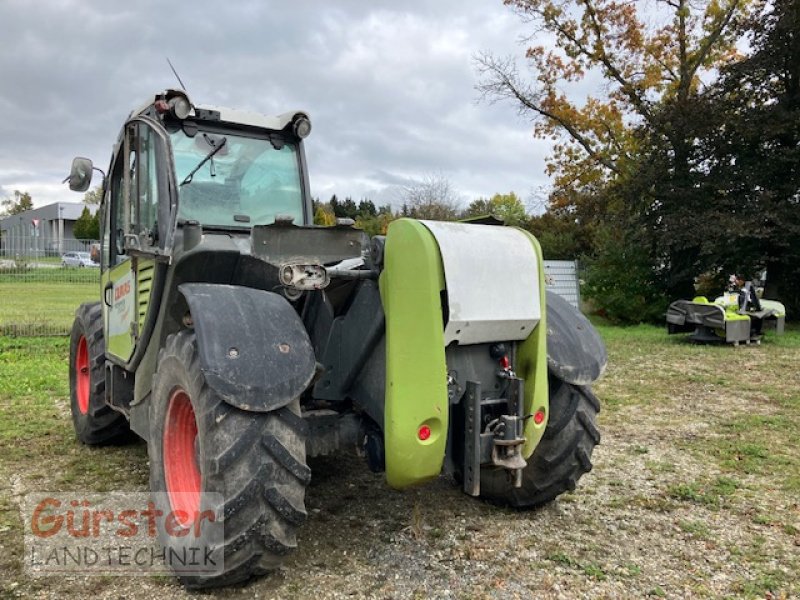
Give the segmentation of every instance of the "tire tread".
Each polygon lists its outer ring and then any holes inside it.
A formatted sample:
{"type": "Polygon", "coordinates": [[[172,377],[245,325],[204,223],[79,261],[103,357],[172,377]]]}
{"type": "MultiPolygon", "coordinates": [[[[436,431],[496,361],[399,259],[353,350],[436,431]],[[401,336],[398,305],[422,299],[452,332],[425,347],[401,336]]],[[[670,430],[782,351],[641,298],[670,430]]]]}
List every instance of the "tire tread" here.
{"type": "Polygon", "coordinates": [[[305,451],[306,423],[301,419],[298,399],[281,409],[264,413],[243,411],[224,402],[206,382],[200,369],[195,336],[191,330],[183,330],[168,337],[159,356],[159,369],[154,377],[154,395],[170,388],[171,369],[185,369],[184,375],[197,392],[192,399],[198,426],[204,433],[204,455],[200,458],[205,490],[223,493],[223,503],[215,508],[215,513],[224,521],[224,539],[223,543],[224,571],[214,576],[180,576],[182,582],[188,589],[201,589],[241,584],[279,567],[285,555],[297,547],[295,530],[306,518],[304,499],[306,486],[310,478],[310,470],[306,464],[305,451]]]}

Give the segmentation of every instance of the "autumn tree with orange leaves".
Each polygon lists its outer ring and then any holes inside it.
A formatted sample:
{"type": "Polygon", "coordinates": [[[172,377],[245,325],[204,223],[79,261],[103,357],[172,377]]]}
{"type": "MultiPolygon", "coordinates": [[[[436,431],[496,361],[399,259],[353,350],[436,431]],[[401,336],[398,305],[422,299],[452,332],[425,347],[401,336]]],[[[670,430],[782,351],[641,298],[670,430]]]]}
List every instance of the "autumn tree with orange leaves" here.
{"type": "Polygon", "coordinates": [[[702,100],[716,79],[719,69],[737,58],[736,46],[750,8],[749,0],[653,0],[646,2],[610,0],[508,0],[504,1],[531,27],[524,70],[513,59],[484,54],[477,58],[482,77],[479,88],[490,100],[510,100],[533,124],[534,136],[555,141],[546,167],[553,180],[550,211],[621,229],[615,243],[628,243],[648,260],[666,295],[691,297],[693,280],[704,253],[697,217],[701,217],[708,200],[698,182],[703,176],[703,155],[695,142],[703,128],[714,126],[702,111],[702,100]],[[590,96],[578,92],[594,81],[602,82],[590,96]]]}

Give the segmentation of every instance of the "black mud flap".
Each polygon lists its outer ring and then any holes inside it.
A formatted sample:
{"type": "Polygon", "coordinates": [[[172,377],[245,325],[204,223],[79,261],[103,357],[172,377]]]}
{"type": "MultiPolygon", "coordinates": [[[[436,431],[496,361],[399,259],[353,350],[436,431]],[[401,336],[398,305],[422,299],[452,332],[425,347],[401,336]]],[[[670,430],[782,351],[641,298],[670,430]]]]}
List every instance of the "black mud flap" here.
{"type": "Polygon", "coordinates": [[[266,291],[231,285],[193,283],[180,285],[178,289],[187,300],[197,339],[200,366],[208,384],[228,403],[243,410],[262,412],[272,411],[288,404],[308,387],[314,375],[316,363],[313,348],[301,320],[290,304],[282,296],[266,291]]]}
{"type": "Polygon", "coordinates": [[[607,353],[603,342],[595,328],[583,314],[560,296],[547,290],[546,294],[547,312],[547,350],[549,371],[559,379],[573,385],[589,385],[600,377],[607,365],[607,353]]]}

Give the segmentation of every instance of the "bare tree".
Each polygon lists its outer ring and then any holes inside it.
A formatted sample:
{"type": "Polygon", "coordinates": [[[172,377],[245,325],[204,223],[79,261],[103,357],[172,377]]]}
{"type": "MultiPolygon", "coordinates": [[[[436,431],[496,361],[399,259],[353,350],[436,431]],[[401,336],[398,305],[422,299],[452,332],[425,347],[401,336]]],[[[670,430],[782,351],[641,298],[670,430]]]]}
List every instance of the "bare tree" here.
{"type": "Polygon", "coordinates": [[[402,187],[402,203],[408,207],[410,215],[415,218],[435,220],[455,220],[458,214],[461,197],[444,175],[440,174],[427,174],[420,180],[416,180],[402,187]]]}

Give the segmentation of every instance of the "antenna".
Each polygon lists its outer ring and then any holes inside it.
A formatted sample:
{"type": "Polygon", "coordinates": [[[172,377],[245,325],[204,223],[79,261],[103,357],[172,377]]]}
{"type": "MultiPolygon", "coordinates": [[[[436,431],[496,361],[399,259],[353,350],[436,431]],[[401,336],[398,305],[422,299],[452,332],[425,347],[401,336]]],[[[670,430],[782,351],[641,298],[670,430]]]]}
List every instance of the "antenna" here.
{"type": "Polygon", "coordinates": [[[166,57],[166,59],[173,73],[177,79],[181,87],[184,91],[187,91],[185,86],[173,65],[168,57],[166,57]]]}

